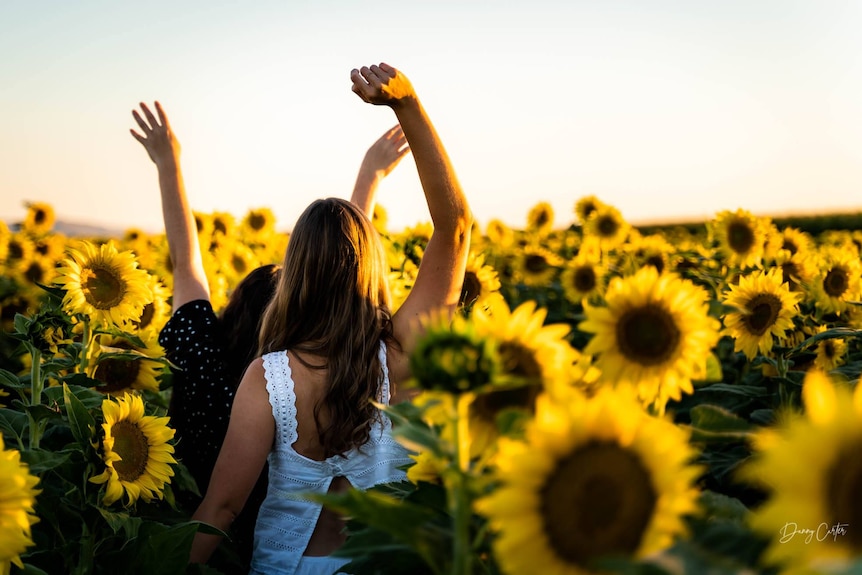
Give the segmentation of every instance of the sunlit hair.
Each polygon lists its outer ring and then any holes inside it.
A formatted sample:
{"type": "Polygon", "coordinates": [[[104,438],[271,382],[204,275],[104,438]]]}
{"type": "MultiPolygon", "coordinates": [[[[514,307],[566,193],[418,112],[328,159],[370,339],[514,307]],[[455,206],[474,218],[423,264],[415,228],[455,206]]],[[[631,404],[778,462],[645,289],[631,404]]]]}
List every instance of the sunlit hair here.
{"type": "Polygon", "coordinates": [[[257,351],[257,341],[264,311],[272,298],[277,284],[279,266],[269,264],[257,268],[251,272],[239,283],[231,294],[229,301],[220,314],[220,319],[225,340],[225,359],[229,381],[233,382],[234,387],[238,386],[244,371],[250,362],[255,358],[257,351]]]}
{"type": "Polygon", "coordinates": [[[330,198],[313,202],[299,218],[291,234],[276,292],[264,315],[260,336],[260,353],[291,350],[300,362],[312,369],[327,369],[329,387],[322,403],[315,406],[314,413],[321,444],[327,457],[361,447],[368,440],[371,421],[380,415],[370,401],[376,401],[383,371],[379,357],[380,341],[393,342],[386,261],[381,241],[371,222],[358,207],[342,199],[330,198]],[[303,353],[325,358],[325,365],[312,365],[302,358],[303,353]],[[330,423],[323,427],[319,415],[325,406],[330,423]]]}

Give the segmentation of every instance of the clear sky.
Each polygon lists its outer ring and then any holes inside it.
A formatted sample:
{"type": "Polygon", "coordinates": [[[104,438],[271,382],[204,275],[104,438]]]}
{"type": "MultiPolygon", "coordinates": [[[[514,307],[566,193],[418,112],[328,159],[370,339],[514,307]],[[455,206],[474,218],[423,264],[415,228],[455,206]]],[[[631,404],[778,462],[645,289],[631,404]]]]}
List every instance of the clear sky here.
{"type": "MultiPolygon", "coordinates": [[[[479,222],[495,217],[522,227],[529,207],[544,199],[555,207],[558,225],[571,223],[574,201],[590,193],[618,207],[630,222],[710,217],[720,210],[744,207],[758,214],[817,213],[862,207],[862,2],[774,0],[703,2],[660,0],[403,1],[209,0],[130,2],[119,0],[11,2],[0,2],[0,220],[17,221],[24,215],[24,201],[50,201],[62,220],[161,231],[162,225],[155,167],[127,131],[134,125],[129,111],[140,101],[161,100],[181,141],[188,195],[195,210],[228,210],[241,217],[251,207],[272,206],[280,228],[290,228],[299,212],[315,197],[348,196],[365,149],[395,121],[390,109],[363,104],[350,90],[349,72],[353,67],[385,61],[403,70],[413,81],[449,152],[479,222]]],[[[379,197],[396,229],[428,219],[412,160],[407,157],[381,188],[379,197]]]]}

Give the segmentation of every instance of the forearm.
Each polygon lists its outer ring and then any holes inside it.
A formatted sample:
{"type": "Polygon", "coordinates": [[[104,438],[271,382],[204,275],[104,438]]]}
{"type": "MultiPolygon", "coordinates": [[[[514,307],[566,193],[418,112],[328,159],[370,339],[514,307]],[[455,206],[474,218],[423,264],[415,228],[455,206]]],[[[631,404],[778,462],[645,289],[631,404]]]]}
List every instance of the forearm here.
{"type": "MultiPolygon", "coordinates": [[[[206,498],[191,519],[204,522],[225,532],[229,529],[236,516],[236,514],[223,507],[210,507],[206,498]]],[[[223,536],[206,534],[199,531],[195,536],[189,558],[189,563],[206,563],[222,541],[223,536]]]]}
{"type": "Polygon", "coordinates": [[[363,163],[358,174],[350,201],[359,208],[371,219],[373,216],[376,192],[382,177],[375,172],[368,170],[363,163]]]}
{"type": "Polygon", "coordinates": [[[159,181],[161,196],[163,219],[172,262],[175,269],[193,269],[197,267],[203,268],[196,227],[191,209],[187,201],[181,169],[178,160],[161,163],[158,167],[159,181]]]}
{"type": "Polygon", "coordinates": [[[393,108],[412,151],[435,231],[448,232],[458,235],[463,235],[472,223],[468,203],[440,138],[418,98],[410,98],[402,101],[393,108]]]}

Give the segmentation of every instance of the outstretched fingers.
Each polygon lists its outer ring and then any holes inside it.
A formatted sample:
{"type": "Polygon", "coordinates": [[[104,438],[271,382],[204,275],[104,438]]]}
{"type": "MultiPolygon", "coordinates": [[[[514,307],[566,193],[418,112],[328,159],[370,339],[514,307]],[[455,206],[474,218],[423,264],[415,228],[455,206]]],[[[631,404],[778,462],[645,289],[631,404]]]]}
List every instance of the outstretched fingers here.
{"type": "Polygon", "coordinates": [[[150,110],[145,103],[140,103],[141,107],[147,119],[154,130],[159,127],[159,123],[153,114],[150,110]]]}

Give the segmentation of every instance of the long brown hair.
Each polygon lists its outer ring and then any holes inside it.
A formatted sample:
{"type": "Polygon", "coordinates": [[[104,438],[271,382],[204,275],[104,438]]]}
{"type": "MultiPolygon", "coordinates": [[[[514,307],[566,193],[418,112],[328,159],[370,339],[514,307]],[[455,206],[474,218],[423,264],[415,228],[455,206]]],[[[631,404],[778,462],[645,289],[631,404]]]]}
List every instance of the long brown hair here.
{"type": "Polygon", "coordinates": [[[258,348],[257,341],[262,318],[266,307],[272,298],[276,288],[279,266],[269,264],[257,268],[248,274],[235,288],[220,315],[220,320],[224,336],[225,350],[225,361],[228,378],[235,390],[238,385],[246,368],[254,358],[258,348]]]}
{"type": "Polygon", "coordinates": [[[291,234],[275,294],[265,312],[260,331],[260,354],[290,349],[306,367],[327,369],[329,385],[323,401],[314,407],[314,416],[321,444],[327,457],[361,447],[369,438],[371,421],[380,415],[370,401],[377,399],[383,368],[379,359],[380,341],[393,341],[386,261],[381,240],[368,218],[354,205],[337,197],[314,201],[299,218],[291,234]],[[325,357],[325,365],[310,365],[300,357],[301,352],[325,357]],[[325,405],[329,415],[329,424],[323,427],[318,414],[325,405]]]}

